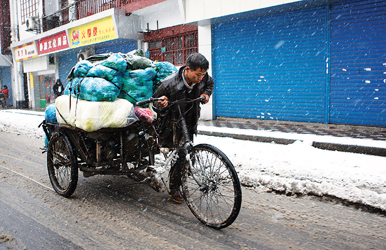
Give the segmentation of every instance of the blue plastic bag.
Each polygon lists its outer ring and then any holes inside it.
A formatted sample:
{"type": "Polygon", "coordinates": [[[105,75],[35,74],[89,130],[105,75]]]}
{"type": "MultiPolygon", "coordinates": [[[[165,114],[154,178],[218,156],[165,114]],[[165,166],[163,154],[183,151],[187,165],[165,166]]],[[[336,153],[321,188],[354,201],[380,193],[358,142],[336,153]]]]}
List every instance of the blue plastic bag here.
{"type": "MultiPolygon", "coordinates": [[[[106,80],[102,78],[92,77],[87,77],[80,81],[76,83],[72,88],[71,95],[76,98],[83,100],[92,101],[106,101],[111,102],[115,101],[118,96],[120,92],[120,86],[106,80]]],[[[73,80],[78,79],[78,77],[73,80]]]]}
{"type": "Polygon", "coordinates": [[[125,72],[122,79],[122,89],[119,95],[119,98],[122,98],[134,103],[151,97],[153,93],[153,80],[156,75],[156,71],[152,67],[142,70],[136,70],[125,72]]]}
{"type": "Polygon", "coordinates": [[[154,85],[153,90],[155,91],[158,87],[159,86],[161,81],[165,79],[167,77],[173,74],[179,70],[172,64],[168,62],[155,62],[154,65],[155,71],[156,69],[157,74],[154,80],[154,85]]]}
{"type": "Polygon", "coordinates": [[[123,73],[124,72],[125,72],[127,67],[127,63],[125,59],[119,53],[115,53],[110,56],[105,60],[99,63],[99,65],[102,65],[118,71],[123,73]]]}
{"type": "Polygon", "coordinates": [[[86,76],[88,72],[93,66],[94,65],[90,62],[86,60],[83,60],[79,62],[74,66],[74,70],[73,74],[75,77],[86,76]]]}
{"type": "Polygon", "coordinates": [[[101,65],[96,65],[90,69],[87,74],[87,77],[97,77],[102,78],[109,81],[120,85],[122,78],[122,73],[111,68],[101,65]]]}
{"type": "Polygon", "coordinates": [[[58,124],[58,122],[56,116],[56,105],[54,104],[52,104],[48,106],[45,111],[45,120],[49,123],[58,124]]]}

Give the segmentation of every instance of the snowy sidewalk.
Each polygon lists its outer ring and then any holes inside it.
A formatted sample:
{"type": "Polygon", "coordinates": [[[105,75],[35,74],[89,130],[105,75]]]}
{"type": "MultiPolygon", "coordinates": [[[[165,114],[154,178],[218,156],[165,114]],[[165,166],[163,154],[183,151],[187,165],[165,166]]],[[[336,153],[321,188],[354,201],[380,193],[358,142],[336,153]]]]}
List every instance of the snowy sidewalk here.
{"type": "Polygon", "coordinates": [[[255,124],[246,119],[230,119],[220,119],[213,121],[200,121],[198,128],[200,134],[234,138],[238,139],[262,142],[272,142],[286,145],[294,143],[296,141],[302,141],[316,148],[337,151],[358,153],[381,156],[386,156],[386,128],[343,125],[332,125],[305,123],[287,122],[278,122],[255,120],[255,124]]]}
{"type": "MultiPolygon", "coordinates": [[[[380,127],[378,132],[372,131],[379,128],[371,128],[366,131],[361,131],[361,138],[357,138],[357,135],[349,136],[342,136],[343,132],[347,126],[338,125],[340,132],[340,136],[320,135],[316,129],[308,128],[306,133],[281,132],[277,129],[278,125],[275,123],[272,130],[268,123],[264,129],[257,129],[253,126],[249,126],[239,121],[235,122],[231,120],[225,120],[227,121],[217,120],[215,122],[199,121],[198,130],[199,134],[206,135],[210,135],[244,140],[282,144],[286,145],[294,143],[296,141],[301,141],[316,148],[338,151],[358,153],[381,156],[386,156],[386,136],[383,140],[383,135],[386,134],[386,129],[380,127]],[[382,137],[382,140],[369,139],[374,137],[374,133],[377,137],[376,138],[382,137]],[[231,123],[230,127],[224,127],[228,124],[231,123]]],[[[29,116],[33,116],[44,117],[44,112],[24,110],[14,109],[9,109],[7,110],[0,110],[2,112],[12,114],[19,114],[29,116]]],[[[285,127],[288,125],[284,123],[281,127],[285,127]]],[[[296,123],[292,123],[291,126],[296,126],[296,123]]],[[[337,129],[335,129],[334,134],[337,134],[337,129]]],[[[303,122],[301,126],[305,126],[303,122]]]]}

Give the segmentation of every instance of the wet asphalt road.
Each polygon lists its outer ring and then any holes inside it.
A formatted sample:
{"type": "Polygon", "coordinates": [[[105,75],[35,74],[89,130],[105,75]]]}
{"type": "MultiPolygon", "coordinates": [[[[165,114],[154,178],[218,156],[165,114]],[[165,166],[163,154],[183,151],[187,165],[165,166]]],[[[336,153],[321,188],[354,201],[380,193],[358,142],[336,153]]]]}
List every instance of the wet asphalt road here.
{"type": "Polygon", "coordinates": [[[338,202],[310,196],[300,197],[280,195],[253,189],[243,188],[243,202],[240,215],[232,225],[222,230],[211,229],[201,224],[190,212],[186,206],[173,203],[166,194],[156,192],[144,184],[137,184],[132,180],[124,176],[97,176],[86,178],[80,175],[78,186],[73,196],[67,200],[52,191],[46,171],[46,154],[41,154],[39,147],[43,145],[43,139],[0,132],[0,249],[77,249],[386,249],[386,220],[384,215],[361,210],[352,206],[346,206],[338,202]]]}

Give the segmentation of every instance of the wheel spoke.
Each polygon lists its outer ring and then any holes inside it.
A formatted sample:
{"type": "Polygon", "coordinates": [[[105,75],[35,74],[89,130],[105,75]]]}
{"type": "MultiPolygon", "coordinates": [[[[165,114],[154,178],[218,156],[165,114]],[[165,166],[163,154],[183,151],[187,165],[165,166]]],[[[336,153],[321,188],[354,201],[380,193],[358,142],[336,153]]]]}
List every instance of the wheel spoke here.
{"type": "Polygon", "coordinates": [[[67,137],[58,133],[52,137],[48,147],[47,160],[47,164],[50,180],[53,187],[58,194],[68,197],[73,193],[76,187],[78,175],[77,174],[78,169],[77,168],[76,157],[73,152],[72,147],[67,137]]]}
{"type": "Polygon", "coordinates": [[[193,150],[191,157],[192,158],[191,165],[188,165],[188,173],[185,177],[183,184],[184,194],[188,205],[190,209],[197,218],[207,225],[212,227],[219,228],[229,226],[236,218],[240,209],[241,203],[241,187],[236,173],[231,163],[221,151],[214,147],[209,145],[198,145],[193,150]]]}

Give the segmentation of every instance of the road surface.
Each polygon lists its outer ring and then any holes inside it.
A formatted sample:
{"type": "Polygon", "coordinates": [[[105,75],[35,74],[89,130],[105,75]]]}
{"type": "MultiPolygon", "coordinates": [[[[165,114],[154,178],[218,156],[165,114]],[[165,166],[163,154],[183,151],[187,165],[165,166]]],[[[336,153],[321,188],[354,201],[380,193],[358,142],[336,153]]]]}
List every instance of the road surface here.
{"type": "Polygon", "coordinates": [[[71,198],[64,198],[58,195],[52,190],[46,170],[46,154],[42,154],[39,148],[43,146],[44,139],[4,132],[0,132],[0,249],[149,249],[386,249],[386,220],[383,214],[345,205],[332,199],[309,196],[297,197],[265,192],[261,190],[243,187],[243,202],[239,216],[230,227],[220,230],[214,230],[203,225],[194,217],[185,204],[174,204],[166,193],[159,193],[144,184],[137,184],[132,180],[124,176],[96,176],[85,178],[80,174],[77,189],[71,198]]]}

